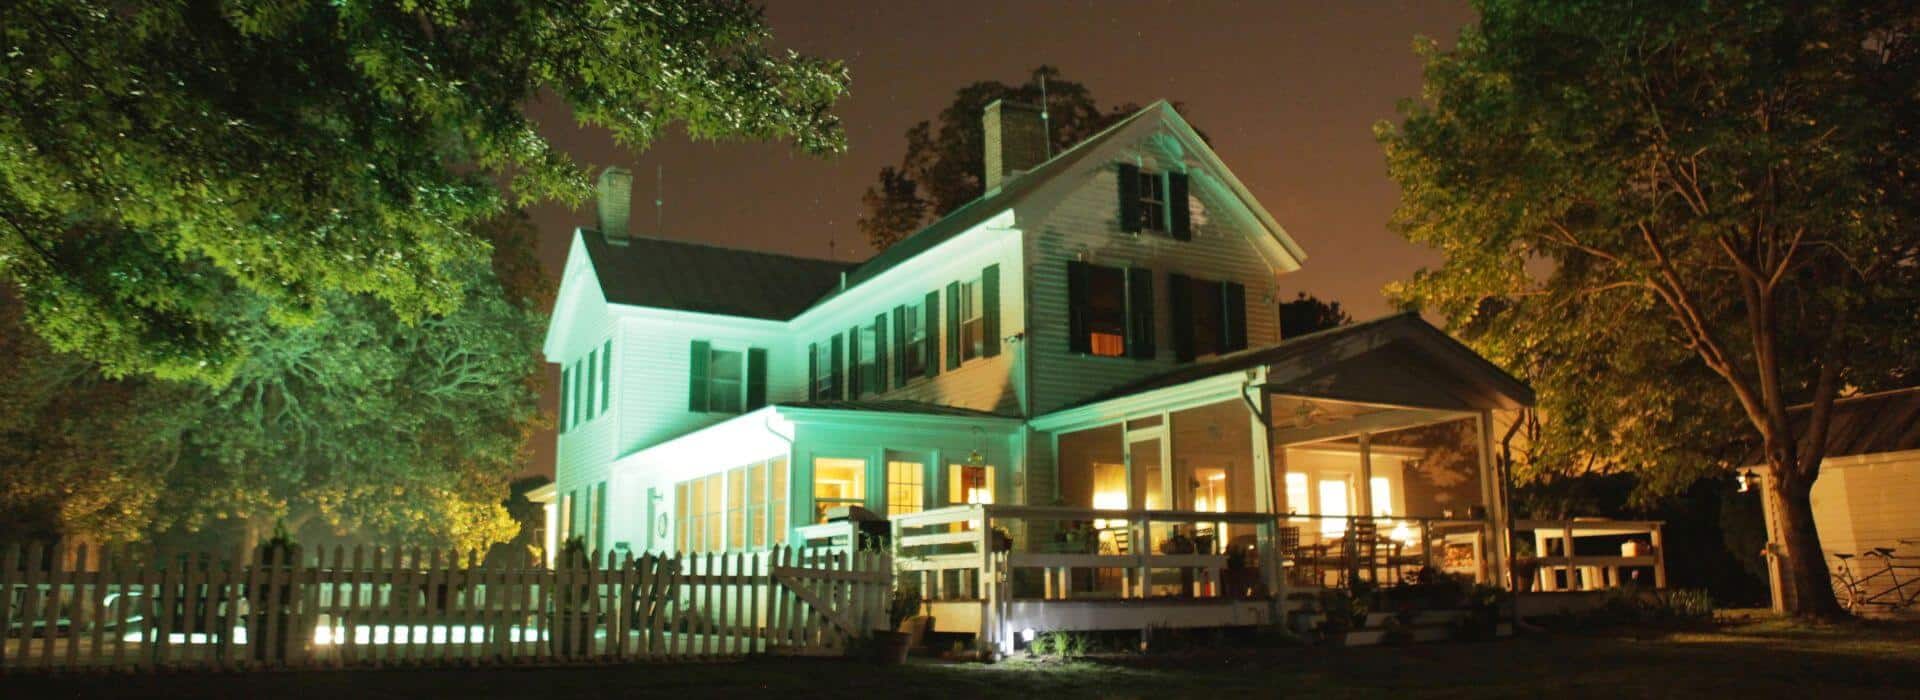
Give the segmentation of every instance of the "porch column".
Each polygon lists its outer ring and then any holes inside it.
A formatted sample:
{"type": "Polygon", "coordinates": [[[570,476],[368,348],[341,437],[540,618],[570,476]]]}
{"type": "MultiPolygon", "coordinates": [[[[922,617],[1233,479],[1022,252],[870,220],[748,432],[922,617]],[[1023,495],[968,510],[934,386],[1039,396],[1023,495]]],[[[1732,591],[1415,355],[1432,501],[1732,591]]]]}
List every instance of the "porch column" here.
{"type": "Polygon", "coordinates": [[[1503,497],[1504,487],[1493,465],[1492,454],[1492,410],[1481,410],[1475,416],[1479,458],[1478,462],[1484,501],[1487,505],[1486,510],[1491,551],[1487,565],[1490,577],[1497,584],[1504,584],[1511,590],[1512,584],[1507,574],[1507,557],[1510,550],[1510,530],[1506,504],[1503,497]]]}

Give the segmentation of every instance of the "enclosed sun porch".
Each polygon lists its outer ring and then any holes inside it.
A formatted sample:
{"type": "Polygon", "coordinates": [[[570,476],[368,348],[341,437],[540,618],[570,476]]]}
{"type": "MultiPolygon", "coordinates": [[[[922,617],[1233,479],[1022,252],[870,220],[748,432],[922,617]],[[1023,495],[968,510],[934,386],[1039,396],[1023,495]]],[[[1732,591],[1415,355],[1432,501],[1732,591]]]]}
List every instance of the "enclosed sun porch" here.
{"type": "MultiPolygon", "coordinates": [[[[1037,443],[1029,452],[1030,501],[1025,505],[965,504],[895,515],[890,520],[891,543],[901,575],[919,586],[939,630],[974,632],[1003,646],[1024,630],[1141,629],[1154,626],[1227,626],[1278,622],[1300,594],[1362,582],[1392,586],[1441,573],[1489,585],[1505,581],[1504,507],[1492,453],[1492,412],[1518,408],[1532,401],[1529,389],[1414,316],[1398,316],[1215,359],[1113,391],[1102,398],[1031,420],[1037,443]]],[[[832,539],[833,525],[810,530],[807,537],[832,539]]]]}

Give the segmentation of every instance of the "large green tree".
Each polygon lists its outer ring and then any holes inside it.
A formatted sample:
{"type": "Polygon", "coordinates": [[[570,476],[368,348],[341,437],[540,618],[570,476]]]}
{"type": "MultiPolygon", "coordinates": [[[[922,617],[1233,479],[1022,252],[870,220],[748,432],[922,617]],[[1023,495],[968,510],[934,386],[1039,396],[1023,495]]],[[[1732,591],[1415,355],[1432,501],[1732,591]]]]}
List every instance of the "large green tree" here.
{"type": "Polygon", "coordinates": [[[857,224],[874,249],[881,250],[984,193],[984,142],[982,116],[987,104],[1002,99],[1034,105],[1042,104],[1042,80],[1050,128],[1049,139],[1056,154],[1141,109],[1139,105],[1130,102],[1103,109],[1086,86],[1061,78],[1058,68],[1044,65],[1034,69],[1029,80],[1016,86],[996,81],[975,82],[961,87],[935,120],[919,121],[905,132],[906,150],[899,166],[882,167],[876,183],[862,196],[865,209],[857,224]]]}
{"type": "MultiPolygon", "coordinates": [[[[1616,2],[1608,0],[1481,0],[1480,18],[1450,51],[1423,43],[1427,66],[1423,98],[1404,105],[1404,124],[1380,128],[1391,173],[1404,190],[1395,225],[1409,239],[1438,247],[1445,261],[1399,291],[1459,327],[1480,326],[1484,340],[1541,375],[1591,371],[1581,385],[1590,393],[1557,398],[1556,411],[1590,411],[1588,425],[1628,433],[1652,423],[1687,424],[1731,415],[1763,452],[1773,475],[1765,495],[1779,515],[1777,551],[1788,609],[1804,615],[1838,615],[1808,496],[1821,467],[1833,400],[1845,388],[1869,389],[1913,380],[1920,274],[1920,142],[1920,57],[1915,44],[1920,18],[1910,3],[1879,0],[1805,2],[1616,2]],[[1811,403],[1802,420],[1790,418],[1789,406],[1811,403]]],[[[1720,437],[1711,429],[1673,439],[1720,437]]]]}
{"type": "Polygon", "coordinates": [[[211,0],[15,0],[0,9],[0,274],[16,283],[30,325],[57,350],[79,354],[116,376],[134,373],[220,384],[243,370],[258,318],[289,328],[362,309],[329,308],[372,296],[408,323],[451,311],[465,298],[471,264],[485,261],[484,242],[470,230],[511,203],[579,198],[588,191],[586,172],[543,138],[521,108],[540,94],[564,100],[581,123],[607,128],[625,145],[642,148],[671,123],[697,138],[790,139],[806,152],[827,153],[843,149],[843,133],[830,108],[846,87],[839,64],[769,50],[762,13],[744,0],[515,0],[481,4],[447,1],[246,2],[211,0]]]}

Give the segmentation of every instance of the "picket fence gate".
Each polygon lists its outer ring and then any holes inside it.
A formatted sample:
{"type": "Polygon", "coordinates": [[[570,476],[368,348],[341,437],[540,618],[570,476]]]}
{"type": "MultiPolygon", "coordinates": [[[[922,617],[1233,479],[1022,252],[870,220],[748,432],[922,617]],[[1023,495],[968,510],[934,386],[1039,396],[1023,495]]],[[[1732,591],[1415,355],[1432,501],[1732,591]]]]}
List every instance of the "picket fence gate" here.
{"type": "Polygon", "coordinates": [[[758,653],[844,655],[852,642],[886,626],[893,568],[888,554],[780,548],[762,552],[575,556],[575,564],[556,568],[488,566],[475,554],[415,548],[335,548],[306,557],[298,548],[264,546],[248,556],[222,561],[203,553],[155,560],[145,552],[13,545],[0,552],[0,673],[64,669],[95,670],[321,668],[445,665],[529,665],[591,662],[712,660],[758,653]]]}

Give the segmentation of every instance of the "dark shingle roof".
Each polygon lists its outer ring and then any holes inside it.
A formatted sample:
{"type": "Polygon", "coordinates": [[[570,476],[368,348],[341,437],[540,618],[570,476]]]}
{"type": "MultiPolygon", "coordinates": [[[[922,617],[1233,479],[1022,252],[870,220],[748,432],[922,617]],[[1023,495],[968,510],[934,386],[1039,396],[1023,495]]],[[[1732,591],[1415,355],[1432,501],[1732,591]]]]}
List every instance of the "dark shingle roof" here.
{"type": "Polygon", "coordinates": [[[1187,365],[1108,390],[1075,405],[1086,405],[1143,392],[1177,385],[1261,366],[1303,361],[1308,366],[1326,363],[1314,359],[1330,352],[1338,344],[1366,335],[1410,337],[1425,341],[1425,346],[1445,353],[1454,365],[1454,371],[1466,370],[1489,390],[1516,404],[1531,405],[1535,399],[1532,389],[1419,317],[1417,313],[1407,312],[1285,339],[1275,345],[1239,351],[1187,365]]]}
{"type": "Polygon", "coordinates": [[[612,244],[595,231],[583,230],[581,235],[606,298],[611,303],[776,320],[790,319],[836,288],[851,264],[656,238],[632,237],[624,245],[612,244]]]}
{"type": "Polygon", "coordinates": [[[985,411],[909,400],[890,399],[886,400],[821,400],[798,402],[784,402],[777,405],[781,407],[808,409],[897,413],[969,417],[1007,418],[1014,419],[1018,417],[985,411]]]}
{"type": "MultiPolygon", "coordinates": [[[[1826,457],[1830,458],[1920,449],[1920,386],[1839,399],[1834,402],[1830,429],[1826,442],[1826,457]]],[[[1794,434],[1804,439],[1810,403],[1789,408],[1789,416],[1794,434]]],[[[1754,449],[1746,458],[1746,464],[1759,464],[1765,462],[1764,453],[1754,449]]]]}

